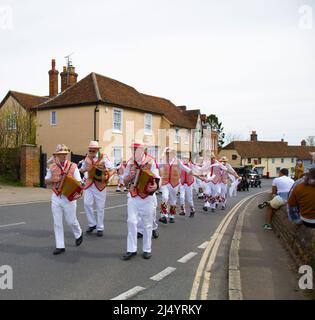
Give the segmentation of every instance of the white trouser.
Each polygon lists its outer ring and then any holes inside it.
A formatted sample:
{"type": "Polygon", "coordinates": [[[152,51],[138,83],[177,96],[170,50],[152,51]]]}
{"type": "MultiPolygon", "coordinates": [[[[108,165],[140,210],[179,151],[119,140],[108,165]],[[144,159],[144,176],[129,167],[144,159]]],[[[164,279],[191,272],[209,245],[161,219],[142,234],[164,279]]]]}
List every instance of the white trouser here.
{"type": "Polygon", "coordinates": [[[223,206],[224,205],[225,205],[227,201],[227,184],[223,183],[221,183],[220,186],[220,195],[223,199],[224,198],[223,206]]]}
{"type": "Polygon", "coordinates": [[[162,191],[162,202],[164,202],[168,203],[172,206],[176,206],[177,200],[177,194],[179,190],[179,185],[174,188],[170,185],[172,184],[168,184],[163,186],[159,189],[162,191]]]}
{"type": "Polygon", "coordinates": [[[106,188],[102,191],[99,191],[96,187],[94,183],[93,184],[93,185],[87,189],[85,190],[84,197],[84,207],[89,227],[97,226],[96,227],[98,231],[103,231],[104,229],[104,212],[105,208],[106,196],[107,193],[106,188]],[[96,219],[93,208],[93,205],[95,200],[96,208],[96,213],[97,219],[96,219]]]}
{"type": "MultiPolygon", "coordinates": [[[[156,221],[156,212],[158,203],[157,202],[157,198],[155,192],[153,196],[152,194],[153,200],[154,205],[152,209],[153,211],[152,216],[153,220],[152,225],[152,230],[156,230],[158,229],[158,225],[156,221]]],[[[142,234],[143,234],[143,226],[141,218],[139,216],[138,223],[138,232],[142,234]]]]}
{"type": "Polygon", "coordinates": [[[152,230],[153,213],[154,203],[154,198],[151,196],[146,197],[148,198],[143,199],[138,196],[133,198],[129,193],[128,196],[128,218],[127,222],[128,226],[127,249],[127,252],[137,252],[137,228],[139,220],[141,220],[141,224],[143,227],[143,252],[151,252],[152,230]]]}
{"type": "Polygon", "coordinates": [[[192,191],[193,185],[189,186],[186,184],[182,185],[180,185],[180,204],[181,206],[185,205],[185,198],[188,203],[190,207],[190,208],[194,206],[193,199],[192,191]]]}
{"type": "Polygon", "coordinates": [[[125,190],[126,186],[125,188],[124,177],[123,175],[122,175],[123,176],[119,176],[119,182],[118,180],[117,191],[119,189],[120,191],[120,187],[123,186],[125,190]]]}
{"type": "Polygon", "coordinates": [[[199,194],[199,188],[205,189],[204,182],[199,179],[195,178],[197,179],[195,179],[194,188],[197,194],[199,194]]]}
{"type": "Polygon", "coordinates": [[[56,248],[61,248],[59,249],[65,248],[64,238],[63,217],[64,216],[67,223],[71,229],[74,235],[75,239],[78,239],[82,235],[82,231],[79,223],[76,216],[76,210],[77,204],[76,200],[71,202],[67,198],[62,195],[61,197],[55,196],[57,195],[53,193],[51,200],[51,207],[53,216],[54,226],[55,239],[56,243],[56,248]]]}
{"type": "Polygon", "coordinates": [[[206,206],[213,208],[217,207],[216,206],[217,200],[219,198],[217,198],[220,194],[220,184],[218,183],[216,184],[212,182],[207,182],[209,183],[205,183],[205,194],[208,198],[207,199],[208,203],[209,203],[209,198],[211,198],[211,202],[212,203],[208,204],[206,203],[206,206]]]}

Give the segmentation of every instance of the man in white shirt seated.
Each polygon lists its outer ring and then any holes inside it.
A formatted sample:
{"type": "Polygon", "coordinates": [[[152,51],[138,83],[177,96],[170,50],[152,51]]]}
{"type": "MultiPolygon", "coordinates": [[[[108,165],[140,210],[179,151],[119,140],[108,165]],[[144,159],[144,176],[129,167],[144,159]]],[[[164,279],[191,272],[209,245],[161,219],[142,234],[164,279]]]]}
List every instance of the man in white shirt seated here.
{"type": "Polygon", "coordinates": [[[259,206],[261,208],[267,205],[266,222],[263,227],[266,230],[271,230],[272,228],[271,224],[274,211],[278,209],[287,203],[289,193],[294,183],[294,180],[288,177],[289,173],[288,169],[280,169],[279,177],[274,179],[272,185],[272,201],[266,202],[259,206]]]}

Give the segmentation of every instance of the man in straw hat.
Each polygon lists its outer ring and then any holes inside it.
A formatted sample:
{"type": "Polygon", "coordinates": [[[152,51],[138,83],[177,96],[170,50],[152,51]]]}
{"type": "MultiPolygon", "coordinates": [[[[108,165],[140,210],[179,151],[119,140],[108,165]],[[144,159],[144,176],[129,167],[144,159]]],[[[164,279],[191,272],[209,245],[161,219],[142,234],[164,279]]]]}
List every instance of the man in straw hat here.
{"type": "Polygon", "coordinates": [[[129,260],[137,254],[137,227],[140,219],[143,229],[143,252],[142,256],[145,260],[151,258],[152,229],[155,205],[153,194],[156,192],[159,187],[159,172],[154,158],[146,153],[145,152],[145,146],[142,140],[135,139],[131,145],[132,156],[127,164],[124,175],[124,180],[126,184],[132,183],[128,195],[128,221],[127,251],[122,260],[129,260]],[[141,191],[138,186],[139,179],[141,171],[146,172],[145,177],[153,178],[145,181],[146,185],[145,190],[141,191]]]}
{"type": "Polygon", "coordinates": [[[102,150],[97,141],[90,141],[88,148],[88,153],[79,171],[85,175],[85,183],[84,206],[85,211],[88,222],[88,228],[86,232],[90,234],[96,229],[98,237],[102,237],[104,229],[104,213],[107,193],[106,189],[110,176],[113,172],[114,167],[108,157],[99,150],[102,150]],[[95,201],[96,207],[96,218],[95,216],[93,207],[95,201]]]}
{"type": "Polygon", "coordinates": [[[222,180],[220,186],[220,198],[219,200],[221,204],[221,210],[225,210],[227,202],[228,186],[228,184],[236,181],[237,180],[241,179],[232,167],[228,162],[228,158],[224,155],[220,160],[220,161],[227,169],[226,171],[222,171],[222,180]]]}
{"type": "Polygon", "coordinates": [[[64,176],[68,175],[72,177],[77,181],[81,181],[81,177],[76,164],[69,161],[66,158],[70,151],[66,145],[58,145],[54,154],[54,161],[50,165],[45,178],[45,183],[48,185],[52,185],[53,189],[51,200],[51,205],[54,224],[54,231],[56,244],[56,248],[53,253],[55,255],[65,252],[63,221],[63,215],[67,223],[70,226],[76,240],[75,241],[76,246],[79,246],[83,242],[82,230],[76,216],[76,209],[77,205],[76,200],[70,202],[59,190],[59,185],[62,181],[64,176]]]}
{"type": "Polygon", "coordinates": [[[176,213],[177,194],[179,190],[180,178],[180,171],[176,157],[176,153],[174,149],[167,147],[164,151],[161,164],[159,167],[159,170],[161,178],[161,188],[162,194],[161,211],[160,209],[161,216],[159,221],[165,224],[167,223],[167,219],[169,216],[169,223],[174,223],[175,222],[174,218],[176,213]],[[168,212],[168,204],[170,208],[168,212]]]}
{"type": "Polygon", "coordinates": [[[190,217],[193,217],[195,213],[192,190],[195,180],[193,175],[192,172],[194,165],[191,163],[189,153],[187,153],[182,155],[182,162],[180,159],[178,162],[180,169],[180,204],[181,210],[179,214],[184,216],[186,214],[185,201],[186,199],[188,203],[190,208],[190,217]]]}

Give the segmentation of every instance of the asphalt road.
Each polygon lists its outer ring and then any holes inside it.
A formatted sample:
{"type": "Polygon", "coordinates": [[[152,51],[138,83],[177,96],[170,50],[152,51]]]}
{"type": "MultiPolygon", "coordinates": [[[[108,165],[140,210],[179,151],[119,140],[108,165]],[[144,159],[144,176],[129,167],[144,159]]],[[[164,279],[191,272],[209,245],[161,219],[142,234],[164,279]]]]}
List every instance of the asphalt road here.
{"type": "MultiPolygon", "coordinates": [[[[159,300],[164,299],[185,300],[189,299],[196,271],[205,247],[215,230],[229,210],[245,197],[270,188],[270,181],[263,181],[263,189],[252,189],[248,192],[241,192],[234,198],[230,199],[227,209],[223,211],[219,210],[215,213],[206,213],[202,211],[202,201],[195,198],[196,214],[194,218],[177,216],[175,224],[159,225],[160,235],[159,239],[153,239],[152,257],[149,261],[141,258],[142,240],[138,240],[138,256],[129,261],[122,261],[121,256],[126,252],[127,224],[127,194],[108,193],[105,215],[105,229],[103,238],[99,238],[94,235],[84,235],[84,241],[80,247],[75,247],[74,240],[69,228],[65,226],[66,253],[59,256],[52,255],[55,243],[53,232],[53,224],[50,203],[29,204],[0,207],[0,265],[10,265],[13,269],[13,290],[0,290],[0,299],[112,299],[116,297],[126,297],[126,292],[131,294],[131,299],[159,300]],[[184,261],[177,261],[184,257],[184,261]],[[159,274],[165,270],[166,274],[159,274]],[[160,276],[160,280],[153,276],[160,276]]],[[[229,236],[233,230],[227,229],[227,236],[222,242],[215,264],[216,279],[208,299],[228,299],[226,270],[228,256],[229,236]]],[[[83,201],[79,199],[77,213],[83,231],[87,228],[87,222],[84,214],[83,201]]]]}

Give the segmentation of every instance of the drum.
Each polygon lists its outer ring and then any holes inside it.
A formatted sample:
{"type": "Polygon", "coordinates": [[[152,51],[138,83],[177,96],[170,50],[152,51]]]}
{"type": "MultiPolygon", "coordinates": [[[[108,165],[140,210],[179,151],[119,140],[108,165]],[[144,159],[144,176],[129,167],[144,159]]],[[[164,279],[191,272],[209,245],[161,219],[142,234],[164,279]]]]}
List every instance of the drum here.
{"type": "Polygon", "coordinates": [[[80,182],[75,179],[71,176],[67,175],[64,179],[61,192],[69,201],[77,200],[78,199],[82,196],[83,192],[83,189],[80,182]]]}

